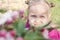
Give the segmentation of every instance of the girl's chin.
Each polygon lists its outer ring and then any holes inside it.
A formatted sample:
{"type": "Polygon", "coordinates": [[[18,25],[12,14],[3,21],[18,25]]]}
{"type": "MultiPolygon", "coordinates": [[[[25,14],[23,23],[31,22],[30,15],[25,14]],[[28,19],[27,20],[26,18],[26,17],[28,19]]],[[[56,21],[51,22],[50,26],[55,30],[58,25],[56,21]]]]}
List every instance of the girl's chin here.
{"type": "Polygon", "coordinates": [[[37,27],[43,24],[32,24],[36,27],[37,27]]]}
{"type": "Polygon", "coordinates": [[[45,24],[42,24],[38,25],[33,25],[33,27],[38,28],[43,28],[43,26],[47,25],[45,24]]]}
{"type": "Polygon", "coordinates": [[[39,27],[39,25],[33,25],[33,27],[39,27]]]}

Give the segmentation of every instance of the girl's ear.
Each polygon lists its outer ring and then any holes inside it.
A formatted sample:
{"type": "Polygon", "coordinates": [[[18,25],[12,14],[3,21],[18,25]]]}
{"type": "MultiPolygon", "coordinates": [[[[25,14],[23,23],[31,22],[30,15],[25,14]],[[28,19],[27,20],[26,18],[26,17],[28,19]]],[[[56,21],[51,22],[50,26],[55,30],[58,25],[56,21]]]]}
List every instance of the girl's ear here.
{"type": "Polygon", "coordinates": [[[51,7],[55,7],[54,3],[50,3],[50,7],[53,8],[51,7]]]}

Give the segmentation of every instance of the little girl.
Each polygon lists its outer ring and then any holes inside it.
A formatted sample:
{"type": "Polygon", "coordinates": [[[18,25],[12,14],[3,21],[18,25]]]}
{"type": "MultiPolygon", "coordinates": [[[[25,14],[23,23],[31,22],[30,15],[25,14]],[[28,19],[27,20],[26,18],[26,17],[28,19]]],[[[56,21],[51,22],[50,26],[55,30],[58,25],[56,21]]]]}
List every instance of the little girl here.
{"type": "Polygon", "coordinates": [[[56,25],[55,25],[51,22],[50,15],[50,11],[49,13],[50,7],[51,9],[54,5],[51,3],[52,4],[49,3],[45,0],[30,0],[26,1],[26,4],[28,4],[28,17],[27,24],[30,25],[25,27],[27,28],[31,27],[40,29],[40,31],[42,34],[42,35],[45,39],[56,40],[60,40],[60,33],[57,29],[56,25]]]}

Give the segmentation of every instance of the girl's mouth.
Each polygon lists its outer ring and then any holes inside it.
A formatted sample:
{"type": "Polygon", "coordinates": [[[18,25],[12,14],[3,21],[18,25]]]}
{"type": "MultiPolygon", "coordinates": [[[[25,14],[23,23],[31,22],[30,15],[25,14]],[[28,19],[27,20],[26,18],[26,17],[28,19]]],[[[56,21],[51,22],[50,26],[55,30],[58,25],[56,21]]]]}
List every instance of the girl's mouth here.
{"type": "Polygon", "coordinates": [[[38,26],[39,25],[35,23],[34,26],[38,26]]]}
{"type": "Polygon", "coordinates": [[[36,25],[35,23],[34,25],[36,25]]]}

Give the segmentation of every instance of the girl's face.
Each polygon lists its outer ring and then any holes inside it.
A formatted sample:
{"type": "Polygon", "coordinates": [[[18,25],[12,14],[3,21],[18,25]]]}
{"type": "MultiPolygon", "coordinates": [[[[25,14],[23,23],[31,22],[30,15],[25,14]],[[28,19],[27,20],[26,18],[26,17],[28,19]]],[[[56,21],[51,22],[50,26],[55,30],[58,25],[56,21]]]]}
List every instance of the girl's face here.
{"type": "Polygon", "coordinates": [[[36,6],[31,6],[29,10],[29,15],[28,19],[29,17],[29,22],[32,26],[37,27],[43,24],[48,22],[49,16],[48,11],[48,7],[47,7],[43,5],[34,5],[36,6]]]}

